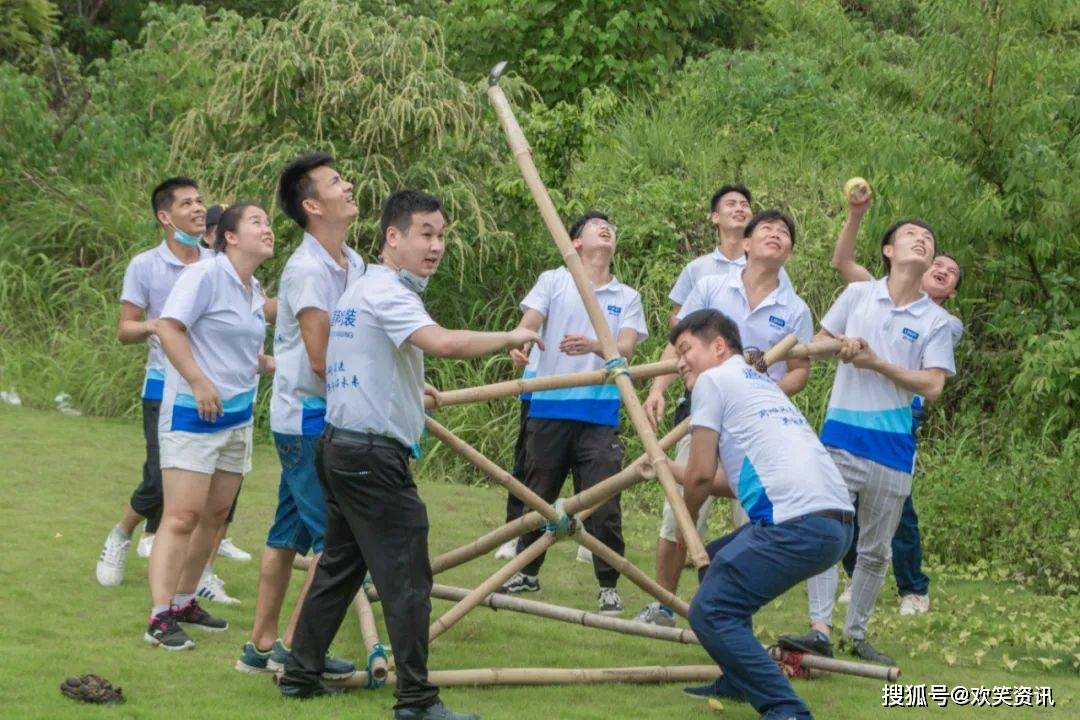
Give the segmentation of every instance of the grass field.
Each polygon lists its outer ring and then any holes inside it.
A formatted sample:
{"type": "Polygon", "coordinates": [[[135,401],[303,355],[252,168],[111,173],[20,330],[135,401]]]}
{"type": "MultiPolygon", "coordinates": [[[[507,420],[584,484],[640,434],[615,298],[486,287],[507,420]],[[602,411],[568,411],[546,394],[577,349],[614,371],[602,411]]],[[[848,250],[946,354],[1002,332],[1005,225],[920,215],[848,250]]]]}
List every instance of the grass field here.
{"type": "MultiPolygon", "coordinates": [[[[241,675],[231,667],[251,628],[258,564],[219,561],[218,572],[243,605],[211,608],[232,623],[227,634],[195,636],[199,644],[193,652],[169,653],[151,648],[142,639],[148,605],[146,562],[131,551],[125,583],[117,588],[101,588],[94,579],[94,565],[104,537],[136,482],[142,460],[140,428],[135,421],[110,421],[0,406],[0,505],[4,559],[0,572],[4,612],[0,641],[0,715],[6,718],[259,718],[389,717],[394,698],[389,688],[304,703],[284,702],[268,680],[241,675]],[[96,672],[123,686],[128,702],[121,707],[93,708],[65,699],[57,689],[64,676],[96,672]]],[[[904,683],[975,687],[1011,686],[1052,687],[1055,708],[1009,708],[1008,717],[1080,717],[1079,601],[1035,595],[1005,580],[981,580],[934,572],[933,613],[917,618],[899,618],[890,577],[870,631],[880,648],[899,657],[904,683]]],[[[432,669],[487,667],[572,667],[708,663],[701,648],[674,645],[480,608],[431,645],[432,669]]],[[[757,718],[749,705],[727,704],[722,714],[682,695],[678,686],[446,689],[442,697],[455,710],[479,712],[484,718],[757,718]]],[[[418,479],[432,519],[432,556],[472,538],[501,522],[504,495],[496,489],[455,484],[422,475],[418,479]]],[[[875,718],[895,713],[905,718],[996,716],[1006,711],[970,707],[883,709],[881,681],[833,675],[795,686],[819,718],[875,718]]],[[[231,534],[237,544],[257,555],[274,509],[278,462],[270,444],[259,444],[231,534]]],[[[537,599],[595,610],[595,588],[590,567],[573,561],[574,545],[560,543],[549,553],[537,599]]],[[[800,586],[760,613],[755,626],[763,641],[805,626],[805,590],[800,586]]],[[[632,512],[624,519],[629,557],[650,572],[657,519],[632,512]]],[[[498,567],[489,556],[438,577],[441,582],[472,587],[498,567]]],[[[359,661],[361,644],[355,617],[348,616],[334,647],[335,653],[359,661]]],[[[624,580],[621,585],[628,616],[647,602],[643,594],[624,580]]],[[[684,579],[684,597],[696,586],[689,573],[684,579]]],[[[434,600],[436,614],[449,604],[434,600]]]]}

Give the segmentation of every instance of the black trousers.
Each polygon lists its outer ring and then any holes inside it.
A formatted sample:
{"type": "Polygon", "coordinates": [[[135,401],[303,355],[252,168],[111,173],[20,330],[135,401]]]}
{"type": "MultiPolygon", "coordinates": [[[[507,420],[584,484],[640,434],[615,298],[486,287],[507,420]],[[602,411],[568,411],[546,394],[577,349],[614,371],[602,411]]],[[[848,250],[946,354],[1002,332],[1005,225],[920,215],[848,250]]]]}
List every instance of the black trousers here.
{"type": "MultiPolygon", "coordinates": [[[[525,484],[545,500],[552,503],[559,497],[568,472],[572,474],[575,494],[580,492],[619,472],[622,468],[622,447],[615,427],[570,420],[554,420],[531,418],[527,422],[525,484]]],[[[585,520],[585,530],[622,556],[625,548],[622,536],[620,498],[616,496],[606,502],[585,520]]],[[[594,572],[601,587],[616,587],[619,572],[594,554],[594,572]]],[[[518,544],[519,552],[539,538],[543,531],[535,531],[523,535],[518,544]]],[[[536,576],[546,557],[542,554],[522,570],[527,574],[536,576]]]]}
{"type": "Polygon", "coordinates": [[[146,448],[146,457],[142,470],[142,480],[133,493],[129,501],[131,508],[140,515],[146,518],[145,533],[155,533],[161,520],[163,505],[163,492],[158,433],[158,429],[161,401],[143,399],[142,406],[143,429],[146,448]]]}
{"type": "Polygon", "coordinates": [[[285,667],[284,681],[297,684],[315,684],[323,671],[326,653],[368,571],[379,593],[396,665],[396,708],[424,708],[438,701],[438,689],[427,681],[427,664],[432,576],[428,552],[428,515],[409,470],[408,450],[403,446],[389,447],[333,435],[333,428],[328,425],[317,447],[316,466],[325,496],[327,517],[325,547],[299,617],[290,658],[285,667]]]}
{"type": "MultiPolygon", "coordinates": [[[[520,481],[524,482],[526,450],[526,426],[529,412],[530,400],[522,400],[520,404],[519,429],[514,450],[514,459],[511,474],[520,481]]],[[[508,493],[506,509],[506,522],[510,522],[521,516],[524,512],[524,504],[512,494],[508,493]]]]}

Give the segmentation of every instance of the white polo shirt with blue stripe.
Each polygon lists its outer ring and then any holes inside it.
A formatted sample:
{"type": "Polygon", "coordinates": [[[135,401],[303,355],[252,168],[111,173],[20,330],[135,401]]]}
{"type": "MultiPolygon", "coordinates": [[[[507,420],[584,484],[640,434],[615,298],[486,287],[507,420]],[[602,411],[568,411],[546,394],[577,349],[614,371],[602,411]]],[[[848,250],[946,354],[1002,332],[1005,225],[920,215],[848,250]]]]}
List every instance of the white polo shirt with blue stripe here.
{"type": "MultiPolygon", "coordinates": [[[[795,292],[789,281],[781,275],[778,287],[751,310],[742,275],[740,271],[706,277],[697,284],[677,314],[680,320],[692,312],[703,309],[717,310],[731,318],[738,326],[743,349],[755,348],[764,352],[793,332],[801,343],[809,342],[813,336],[813,318],[808,306],[795,292]]],[[[787,362],[779,362],[769,367],[768,375],[778,381],[787,371],[787,362]]]]}
{"type": "Polygon", "coordinates": [[[693,388],[691,426],[711,429],[719,434],[719,458],[733,492],[752,522],[775,524],[814,512],[825,510],[853,511],[846,485],[828,452],[800,411],[769,377],[756,371],[739,355],[734,355],[721,364],[700,374],[693,388]]]}
{"type": "MultiPolygon", "coordinates": [[[[821,321],[822,327],[832,334],[864,338],[875,354],[885,361],[913,371],[940,367],[949,375],[955,374],[954,337],[950,315],[923,293],[915,302],[903,307],[896,307],[889,296],[886,277],[878,280],[849,284],[821,321]]],[[[841,362],[837,369],[821,437],[824,444],[905,473],[913,472],[916,445],[912,414],[913,393],[900,387],[879,373],[841,362]]]]}
{"type": "Polygon", "coordinates": [[[200,433],[210,433],[251,424],[258,379],[258,357],[264,345],[266,324],[264,312],[265,298],[257,281],[253,277],[251,292],[245,288],[232,263],[224,252],[190,266],[180,275],[166,301],[160,317],[174,319],[184,325],[194,360],[217,391],[225,413],[211,423],[199,418],[192,388],[166,358],[165,382],[159,425],[160,432],[178,431],[200,433]]]}
{"type": "MultiPolygon", "coordinates": [[[[533,288],[521,302],[522,311],[535,310],[545,317],[542,333],[545,349],[539,355],[536,366],[536,377],[591,371],[604,368],[604,360],[592,353],[574,356],[558,351],[559,344],[565,335],[581,335],[592,338],[595,334],[580,296],[569,271],[565,267],[542,272],[533,288]]],[[[601,385],[540,391],[532,393],[529,414],[530,418],[572,420],[618,427],[619,421],[620,399],[617,386],[611,383],[601,385]]],[[[639,342],[648,336],[640,295],[636,290],[619,282],[614,276],[606,285],[593,289],[613,337],[617,339],[620,329],[629,328],[637,332],[639,342]]]]}
{"type": "MultiPolygon", "coordinates": [[[[730,273],[740,273],[745,267],[747,262],[745,254],[740,254],[735,260],[728,259],[717,247],[713,252],[699,257],[689,262],[680,273],[669,295],[669,299],[676,305],[684,305],[689,297],[695,286],[705,278],[715,276],[726,276],[730,273]]],[[[785,270],[781,268],[781,279],[790,285],[790,281],[785,270]]]]}
{"type": "Polygon", "coordinates": [[[302,310],[313,309],[325,312],[329,319],[348,284],[364,272],[364,263],[360,256],[348,247],[343,247],[347,268],[341,267],[312,235],[305,233],[300,244],[287,261],[279,283],[278,306],[274,339],[274,355],[276,363],[270,411],[272,432],[289,435],[319,435],[325,425],[326,397],[326,383],[312,369],[297,317],[302,310]]]}
{"type": "MultiPolygon", "coordinates": [[[[138,254],[130,262],[124,274],[121,297],[122,302],[131,304],[143,310],[147,321],[159,318],[168,295],[180,274],[188,265],[174,255],[164,239],[157,247],[138,254]]],[[[142,394],[142,398],[148,400],[161,400],[164,386],[165,360],[157,336],[152,334],[147,339],[148,350],[142,394]]],[[[199,260],[213,257],[213,251],[199,246],[199,260]]]]}

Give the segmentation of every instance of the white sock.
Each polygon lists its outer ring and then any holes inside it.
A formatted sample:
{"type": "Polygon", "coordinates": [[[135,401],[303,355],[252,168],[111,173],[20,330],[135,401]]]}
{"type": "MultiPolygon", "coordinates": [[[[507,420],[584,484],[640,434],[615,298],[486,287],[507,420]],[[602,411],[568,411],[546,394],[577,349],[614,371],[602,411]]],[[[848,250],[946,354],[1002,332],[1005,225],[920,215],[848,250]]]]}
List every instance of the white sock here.
{"type": "Polygon", "coordinates": [[[194,594],[188,593],[176,593],[173,598],[173,605],[180,608],[184,607],[194,599],[194,594]]]}
{"type": "Polygon", "coordinates": [[[168,605],[154,605],[151,610],[151,619],[168,610],[169,610],[170,606],[168,605]]]}

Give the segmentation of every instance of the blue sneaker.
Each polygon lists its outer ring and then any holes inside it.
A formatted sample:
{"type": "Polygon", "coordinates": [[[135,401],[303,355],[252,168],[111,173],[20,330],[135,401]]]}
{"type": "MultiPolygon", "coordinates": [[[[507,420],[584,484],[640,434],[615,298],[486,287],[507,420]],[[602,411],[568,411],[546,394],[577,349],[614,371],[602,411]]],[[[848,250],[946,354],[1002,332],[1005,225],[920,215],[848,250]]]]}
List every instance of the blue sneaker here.
{"type": "Polygon", "coordinates": [[[275,672],[267,666],[273,651],[259,651],[252,642],[248,642],[243,647],[242,652],[235,665],[235,669],[240,672],[247,674],[267,674],[275,672]]]}
{"type": "MultiPolygon", "coordinates": [[[[334,680],[340,680],[349,678],[357,671],[354,664],[345,660],[337,658],[327,654],[324,664],[323,679],[334,680]]],[[[285,647],[281,639],[277,639],[272,647],[266,665],[271,672],[282,672],[291,653],[289,649],[285,647]]]]}
{"type": "Polygon", "coordinates": [[[721,675],[713,682],[707,685],[692,687],[687,687],[683,689],[683,693],[696,699],[706,700],[712,698],[721,698],[738,702],[747,702],[746,697],[732,686],[726,677],[721,675]]]}

